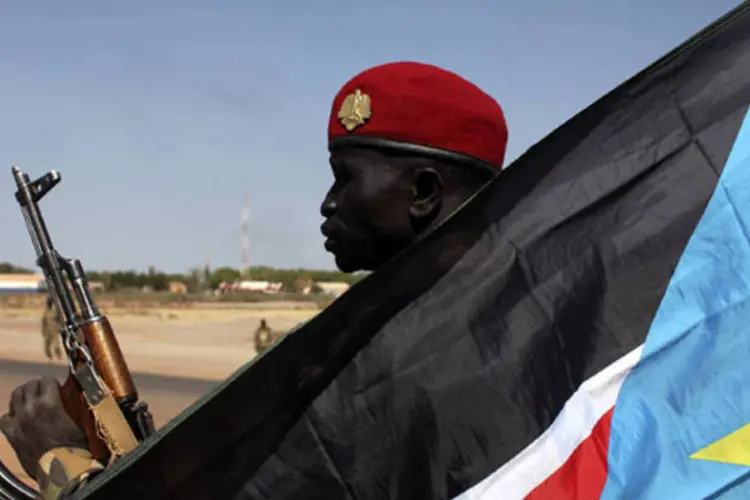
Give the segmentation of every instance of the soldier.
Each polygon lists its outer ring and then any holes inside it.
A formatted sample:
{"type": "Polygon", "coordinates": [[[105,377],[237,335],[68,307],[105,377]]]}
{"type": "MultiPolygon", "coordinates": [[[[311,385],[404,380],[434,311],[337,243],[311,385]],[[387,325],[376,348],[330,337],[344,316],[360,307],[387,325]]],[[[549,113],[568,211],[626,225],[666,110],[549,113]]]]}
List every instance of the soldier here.
{"type": "MultiPolygon", "coordinates": [[[[345,84],[334,99],[328,126],[330,161],[334,181],[321,206],[321,213],[326,219],[321,228],[326,239],[325,248],[335,256],[337,266],[343,271],[374,270],[410,245],[423,233],[437,226],[501,171],[508,137],[503,111],[494,99],[460,76],[431,65],[404,62],[381,65],[364,71],[345,84]]],[[[75,448],[83,436],[66,414],[60,402],[59,386],[55,378],[31,381],[15,390],[9,413],[0,417],[0,427],[15,450],[24,469],[45,484],[50,484],[49,464],[56,460],[66,465],[57,469],[66,472],[55,480],[55,487],[72,491],[85,485],[89,473],[95,473],[96,468],[89,465],[75,466],[76,461],[61,455],[53,448],[63,442],[75,448]]],[[[81,456],[90,457],[85,450],[77,450],[81,456]]]]}
{"type": "Polygon", "coordinates": [[[472,83],[455,74],[430,65],[403,62],[378,66],[362,72],[346,83],[335,97],[328,127],[330,162],[334,181],[321,206],[321,213],[326,220],[320,229],[326,238],[325,248],[334,255],[340,271],[374,270],[413,243],[419,235],[435,227],[501,171],[508,137],[504,115],[496,101],[472,83]]]}
{"type": "Polygon", "coordinates": [[[62,360],[62,353],[60,337],[60,329],[56,311],[53,306],[53,302],[52,298],[48,296],[44,313],[43,312],[41,328],[44,344],[45,355],[50,362],[53,361],[53,353],[58,360],[62,360]]]}
{"type": "Polygon", "coordinates": [[[267,324],[266,320],[262,318],[259,325],[254,334],[254,338],[256,353],[259,355],[266,351],[272,344],[274,340],[274,332],[267,324]]]}

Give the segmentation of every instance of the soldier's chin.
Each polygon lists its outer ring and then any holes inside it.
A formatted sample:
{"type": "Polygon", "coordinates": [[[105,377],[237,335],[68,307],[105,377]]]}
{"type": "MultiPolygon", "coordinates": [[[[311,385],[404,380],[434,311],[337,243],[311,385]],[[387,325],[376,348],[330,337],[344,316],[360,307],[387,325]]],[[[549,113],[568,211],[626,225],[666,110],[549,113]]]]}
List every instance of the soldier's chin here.
{"type": "Polygon", "coordinates": [[[363,269],[364,263],[359,259],[353,258],[345,252],[336,252],[334,255],[337,268],[342,272],[347,273],[351,273],[359,271],[363,269]]]}

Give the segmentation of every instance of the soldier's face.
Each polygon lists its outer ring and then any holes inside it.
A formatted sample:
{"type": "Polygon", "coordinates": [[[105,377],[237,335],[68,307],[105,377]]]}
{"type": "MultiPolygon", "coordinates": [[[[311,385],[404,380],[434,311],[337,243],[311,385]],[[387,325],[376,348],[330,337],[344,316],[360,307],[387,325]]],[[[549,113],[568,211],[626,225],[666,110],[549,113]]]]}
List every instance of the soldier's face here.
{"type": "Polygon", "coordinates": [[[409,210],[413,198],[411,185],[402,169],[389,164],[387,157],[373,150],[358,148],[346,148],[333,151],[330,160],[334,181],[321,206],[321,213],[326,219],[320,229],[326,238],[325,249],[334,254],[337,266],[344,272],[353,272],[359,270],[374,270],[396,253],[407,246],[413,239],[409,210]]]}

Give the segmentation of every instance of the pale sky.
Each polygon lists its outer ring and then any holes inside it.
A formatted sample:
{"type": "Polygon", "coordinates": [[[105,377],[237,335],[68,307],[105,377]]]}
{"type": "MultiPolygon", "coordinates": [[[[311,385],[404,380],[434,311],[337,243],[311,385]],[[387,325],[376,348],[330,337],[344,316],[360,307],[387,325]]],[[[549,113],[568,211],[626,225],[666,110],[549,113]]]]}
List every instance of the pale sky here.
{"type": "Polygon", "coordinates": [[[315,1],[87,0],[3,0],[0,9],[0,260],[32,267],[34,258],[14,196],[10,166],[16,164],[36,176],[54,168],[61,172],[64,180],[41,204],[58,250],[66,256],[78,256],[88,269],[146,269],[150,264],[168,272],[183,272],[210,257],[212,266],[240,264],[239,222],[244,191],[250,195],[252,264],[285,267],[334,268],[333,259],[323,250],[318,206],[331,181],[325,135],[332,97],[346,80],[368,66],[398,60],[414,60],[439,65],[462,74],[495,97],[505,110],[510,132],[509,162],[571,116],[736,5],[739,0],[514,0],[478,1],[414,0],[369,2],[315,1]]]}

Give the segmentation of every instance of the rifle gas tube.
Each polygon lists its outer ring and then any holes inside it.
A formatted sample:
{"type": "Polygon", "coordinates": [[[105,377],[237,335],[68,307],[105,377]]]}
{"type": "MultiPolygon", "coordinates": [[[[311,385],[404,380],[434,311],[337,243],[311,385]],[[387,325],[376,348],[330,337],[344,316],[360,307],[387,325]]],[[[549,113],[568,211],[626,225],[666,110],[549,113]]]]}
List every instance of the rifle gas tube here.
{"type": "MultiPolygon", "coordinates": [[[[12,173],[17,186],[16,199],[20,206],[37,258],[36,263],[44,273],[47,290],[53,300],[60,324],[60,332],[69,367],[69,376],[60,389],[64,408],[86,435],[90,451],[96,459],[105,465],[130,451],[154,432],[153,420],[145,402],[140,401],[136,388],[109,321],[98,309],[94,301],[81,263],[76,259],[62,258],[54,248],[37,202],[62,180],[60,175],[54,170],[34,181],[14,166],[12,173]]],[[[0,461],[0,499],[18,500],[38,498],[38,493],[11,474],[0,461]]]]}

